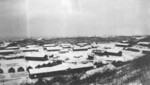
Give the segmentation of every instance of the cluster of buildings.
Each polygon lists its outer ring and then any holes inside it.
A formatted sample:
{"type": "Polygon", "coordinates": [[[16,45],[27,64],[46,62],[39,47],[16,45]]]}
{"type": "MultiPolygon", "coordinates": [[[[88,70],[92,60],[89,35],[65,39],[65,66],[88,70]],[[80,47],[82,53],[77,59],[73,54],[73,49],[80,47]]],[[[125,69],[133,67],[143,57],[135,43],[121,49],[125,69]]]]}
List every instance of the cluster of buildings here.
{"type": "MultiPolygon", "coordinates": [[[[43,46],[33,45],[28,45],[24,47],[16,46],[8,46],[9,44],[2,45],[1,48],[3,47],[4,48],[0,50],[0,59],[3,60],[8,60],[17,59],[21,58],[27,61],[27,64],[25,68],[21,67],[20,66],[17,70],[12,67],[7,71],[13,73],[17,72],[21,72],[25,71],[28,72],[30,78],[37,78],[45,76],[49,76],[63,74],[76,72],[80,72],[84,70],[95,69],[93,68],[98,67],[104,62],[94,62],[97,61],[99,59],[99,61],[102,61],[98,58],[96,57],[104,57],[104,56],[108,57],[113,56],[118,57],[122,57],[123,55],[123,51],[141,52],[141,53],[145,54],[146,53],[150,53],[150,48],[149,50],[150,42],[138,42],[135,44],[131,43],[128,41],[123,41],[118,43],[113,43],[113,46],[106,46],[108,45],[101,46],[101,44],[92,43],[92,44],[83,43],[79,43],[75,45],[74,45],[67,43],[58,45],[56,44],[44,44],[43,46]],[[30,62],[30,61],[33,62],[32,64],[28,65],[28,62],[30,62]]],[[[2,68],[0,66],[0,74],[2,74],[4,72],[2,68]]]]}

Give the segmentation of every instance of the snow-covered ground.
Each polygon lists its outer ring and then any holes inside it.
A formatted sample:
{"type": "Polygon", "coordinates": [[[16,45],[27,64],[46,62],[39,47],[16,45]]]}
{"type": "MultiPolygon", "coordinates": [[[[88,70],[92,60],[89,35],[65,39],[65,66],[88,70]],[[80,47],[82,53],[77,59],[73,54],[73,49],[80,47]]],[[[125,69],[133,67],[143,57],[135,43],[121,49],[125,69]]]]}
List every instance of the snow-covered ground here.
{"type": "MultiPolygon", "coordinates": [[[[27,76],[26,67],[28,66],[32,66],[33,68],[38,65],[43,65],[41,64],[52,62],[53,60],[54,59],[50,59],[46,61],[27,61],[24,59],[13,59],[11,60],[0,60],[0,68],[3,69],[4,73],[2,74],[0,74],[0,85],[3,85],[4,81],[5,81],[5,84],[4,85],[10,85],[10,82],[5,80],[9,79],[9,80],[12,79],[11,82],[17,81],[21,82],[23,80],[21,79],[26,79],[28,75],[27,76]],[[15,70],[15,73],[8,73],[8,69],[11,68],[12,66],[15,70]],[[23,67],[25,71],[23,72],[17,72],[17,70],[19,67],[23,67]]],[[[110,55],[109,57],[105,56],[101,56],[95,55],[95,60],[99,60],[104,62],[109,61],[127,61],[132,60],[139,57],[143,55],[141,51],[139,52],[134,52],[130,51],[122,50],[122,48],[119,48],[115,47],[115,43],[109,43],[105,44],[98,44],[98,48],[101,49],[114,49],[114,48],[122,51],[123,52],[122,56],[112,56],[110,55]]],[[[55,57],[58,56],[58,58],[56,59],[65,60],[67,58],[66,62],[79,62],[86,61],[88,57],[88,53],[89,54],[91,53],[93,49],[90,49],[86,51],[73,51],[69,49],[70,51],[65,53],[61,53],[58,51],[52,52],[48,52],[44,50],[43,51],[43,47],[36,47],[39,49],[39,53],[40,52],[51,55],[52,53],[55,57]]],[[[23,53],[24,55],[27,53],[23,53]]],[[[15,83],[13,84],[15,85],[15,83]]],[[[12,83],[11,85],[13,85],[12,83]]]]}

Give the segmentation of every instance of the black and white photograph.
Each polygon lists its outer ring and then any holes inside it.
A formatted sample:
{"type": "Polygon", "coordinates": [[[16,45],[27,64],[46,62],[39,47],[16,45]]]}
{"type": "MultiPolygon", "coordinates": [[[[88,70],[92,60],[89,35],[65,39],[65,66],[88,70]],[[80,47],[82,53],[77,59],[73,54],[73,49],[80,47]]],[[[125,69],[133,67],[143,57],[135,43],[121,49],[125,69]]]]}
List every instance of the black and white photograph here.
{"type": "Polygon", "coordinates": [[[150,0],[0,0],[0,85],[150,85],[150,0]]]}

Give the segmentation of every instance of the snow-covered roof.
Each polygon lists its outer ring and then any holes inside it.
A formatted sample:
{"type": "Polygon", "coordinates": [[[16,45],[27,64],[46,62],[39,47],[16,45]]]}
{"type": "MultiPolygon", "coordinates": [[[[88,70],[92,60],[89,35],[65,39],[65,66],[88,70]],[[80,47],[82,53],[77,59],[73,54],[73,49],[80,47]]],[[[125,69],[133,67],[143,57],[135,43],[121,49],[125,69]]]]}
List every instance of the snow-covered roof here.
{"type": "Polygon", "coordinates": [[[94,65],[92,63],[82,64],[74,64],[68,63],[65,63],[51,67],[46,67],[34,69],[31,69],[29,70],[30,74],[34,74],[45,73],[51,72],[64,71],[68,69],[75,69],[88,67],[92,67],[94,65]]]}
{"type": "Polygon", "coordinates": [[[150,52],[150,49],[142,49],[142,51],[145,51],[150,52]]]}
{"type": "Polygon", "coordinates": [[[29,70],[30,74],[34,74],[45,73],[49,72],[62,71],[68,69],[67,64],[60,64],[62,65],[58,65],[51,67],[45,67],[41,68],[31,69],[29,70]]]}
{"type": "Polygon", "coordinates": [[[61,47],[46,47],[46,50],[61,50],[63,48],[61,47]]]}
{"type": "Polygon", "coordinates": [[[61,44],[60,46],[64,48],[69,48],[73,46],[70,44],[61,44]]]}
{"type": "Polygon", "coordinates": [[[108,49],[105,51],[113,53],[118,53],[122,50],[115,48],[113,49],[108,49]]]}
{"type": "Polygon", "coordinates": [[[26,52],[25,57],[44,57],[46,54],[43,52],[34,52],[32,53],[27,53],[26,52]]]}
{"type": "Polygon", "coordinates": [[[37,46],[38,45],[28,45],[25,47],[29,48],[33,48],[37,46]]]}
{"type": "Polygon", "coordinates": [[[81,46],[86,45],[88,44],[86,43],[78,43],[77,45],[81,46]]]}
{"type": "Polygon", "coordinates": [[[71,46],[71,44],[67,43],[65,44],[61,44],[61,46],[71,46]]]}
{"type": "Polygon", "coordinates": [[[10,47],[5,48],[7,49],[19,49],[19,47],[17,46],[12,46],[10,47]]]}
{"type": "Polygon", "coordinates": [[[137,47],[127,47],[130,49],[140,49],[137,47]]]}
{"type": "Polygon", "coordinates": [[[70,50],[68,49],[61,49],[60,52],[68,52],[70,50]]]}
{"type": "Polygon", "coordinates": [[[150,42],[140,42],[137,44],[149,45],[150,45],[150,42]]]}
{"type": "Polygon", "coordinates": [[[55,47],[57,45],[55,44],[45,44],[42,46],[47,47],[55,47]]]}
{"type": "Polygon", "coordinates": [[[4,53],[11,52],[15,52],[15,50],[0,50],[0,53],[4,53]]]}
{"type": "Polygon", "coordinates": [[[5,58],[14,58],[18,56],[16,56],[8,55],[10,56],[5,56],[5,58]]]}
{"type": "Polygon", "coordinates": [[[114,45],[118,45],[127,46],[130,44],[128,43],[117,43],[114,45]]]}

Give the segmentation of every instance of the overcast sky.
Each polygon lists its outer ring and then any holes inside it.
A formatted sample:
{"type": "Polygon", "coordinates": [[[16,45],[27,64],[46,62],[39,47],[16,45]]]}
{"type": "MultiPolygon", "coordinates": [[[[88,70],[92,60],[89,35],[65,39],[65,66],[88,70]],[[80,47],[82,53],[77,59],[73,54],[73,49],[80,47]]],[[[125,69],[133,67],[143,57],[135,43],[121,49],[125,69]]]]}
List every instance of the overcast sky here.
{"type": "Polygon", "coordinates": [[[0,38],[17,37],[52,37],[73,36],[91,36],[98,35],[96,36],[111,35],[125,35],[150,34],[150,1],[148,0],[0,0],[0,38]]]}

